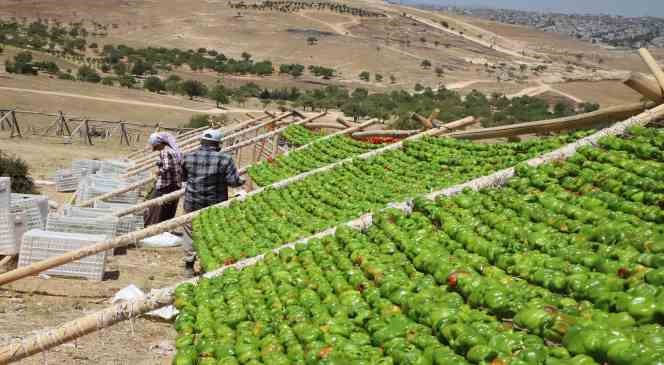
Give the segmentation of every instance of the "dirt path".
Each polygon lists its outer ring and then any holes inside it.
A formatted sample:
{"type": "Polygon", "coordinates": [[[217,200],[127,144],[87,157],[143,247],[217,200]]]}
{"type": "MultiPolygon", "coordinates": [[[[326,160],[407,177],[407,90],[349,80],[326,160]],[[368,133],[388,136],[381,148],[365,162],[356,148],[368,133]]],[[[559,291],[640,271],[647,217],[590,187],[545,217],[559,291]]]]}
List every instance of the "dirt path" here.
{"type": "Polygon", "coordinates": [[[564,92],[544,83],[540,82],[538,86],[526,88],[516,93],[507,96],[509,99],[524,96],[528,96],[533,97],[549,92],[555,93],[570,99],[577,103],[582,103],[585,101],[578,97],[568,93],[564,92]]]}
{"type": "MultiPolygon", "coordinates": [[[[0,86],[0,90],[27,93],[31,93],[56,96],[77,98],[91,100],[124,104],[176,110],[199,113],[216,114],[222,114],[236,112],[260,112],[263,110],[253,109],[232,108],[222,109],[215,108],[205,109],[195,109],[172,105],[163,104],[116,98],[96,97],[71,93],[22,88],[4,87],[0,86]]],[[[205,106],[212,106],[211,104],[205,106]]]]}
{"type": "Polygon", "coordinates": [[[348,30],[348,27],[355,25],[360,25],[360,20],[353,17],[350,21],[341,23],[333,23],[322,20],[308,15],[309,12],[300,12],[296,14],[307,19],[324,25],[332,30],[336,33],[340,35],[356,38],[358,38],[348,30]]]}

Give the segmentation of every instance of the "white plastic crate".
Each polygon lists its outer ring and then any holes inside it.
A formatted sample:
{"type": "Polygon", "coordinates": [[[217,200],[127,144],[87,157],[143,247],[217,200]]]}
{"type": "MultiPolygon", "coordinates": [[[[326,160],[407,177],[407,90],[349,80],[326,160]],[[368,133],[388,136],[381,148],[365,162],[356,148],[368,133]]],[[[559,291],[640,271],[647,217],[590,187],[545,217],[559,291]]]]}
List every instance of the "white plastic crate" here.
{"type": "Polygon", "coordinates": [[[81,176],[80,174],[75,172],[72,170],[57,170],[54,179],[55,184],[56,182],[56,192],[71,192],[75,191],[78,187],[80,182],[81,176]]]}
{"type": "Polygon", "coordinates": [[[17,242],[15,239],[15,230],[14,215],[10,212],[9,208],[4,208],[0,207],[0,255],[15,255],[18,251],[17,242]]]}
{"type": "Polygon", "coordinates": [[[101,235],[112,237],[116,236],[119,219],[116,217],[109,216],[93,218],[73,216],[56,215],[50,214],[45,229],[49,231],[101,235]]]}
{"type": "Polygon", "coordinates": [[[25,229],[25,231],[33,229],[43,229],[45,225],[45,222],[42,218],[42,214],[39,206],[37,200],[31,199],[22,199],[18,200],[11,200],[10,207],[10,212],[15,215],[15,223],[23,225],[25,229]]]}
{"type": "MultiPolygon", "coordinates": [[[[66,206],[65,205],[64,212],[65,216],[81,217],[96,218],[107,217],[116,218],[113,214],[115,210],[110,208],[89,208],[66,206]]],[[[144,225],[143,217],[132,215],[126,215],[119,218],[116,234],[118,235],[122,235],[142,229],[144,225]]],[[[105,203],[109,205],[113,203],[105,203]]]]}
{"type": "Polygon", "coordinates": [[[105,160],[101,162],[101,167],[99,171],[101,174],[108,175],[121,175],[126,173],[128,169],[135,165],[133,162],[117,160],[105,160]]]}
{"type": "Polygon", "coordinates": [[[100,170],[102,164],[102,160],[74,160],[72,163],[72,170],[76,170],[80,171],[82,170],[86,170],[88,174],[93,174],[100,170]]]}
{"type": "MultiPolygon", "coordinates": [[[[126,182],[105,176],[96,174],[87,176],[82,179],[78,189],[79,193],[79,199],[86,201],[94,198],[98,196],[127,186],[126,182]]],[[[132,204],[137,204],[138,200],[138,193],[135,191],[131,191],[113,197],[108,199],[110,202],[114,202],[132,204]]]]}
{"type": "MultiPolygon", "coordinates": [[[[92,244],[107,240],[107,236],[37,230],[29,230],[23,237],[20,249],[18,266],[22,267],[76,250],[92,244]]],[[[76,261],[45,271],[47,275],[77,277],[100,281],[103,279],[105,269],[106,257],[107,252],[101,252],[94,255],[88,256],[76,261]]]]}
{"type": "Polygon", "coordinates": [[[49,204],[48,197],[44,195],[12,193],[11,196],[11,202],[20,202],[25,204],[30,203],[34,203],[38,208],[40,212],[41,216],[42,222],[46,222],[48,216],[49,210],[49,204]]]}
{"type": "Polygon", "coordinates": [[[11,192],[11,179],[8,177],[0,177],[0,209],[7,209],[9,208],[11,192]]]}

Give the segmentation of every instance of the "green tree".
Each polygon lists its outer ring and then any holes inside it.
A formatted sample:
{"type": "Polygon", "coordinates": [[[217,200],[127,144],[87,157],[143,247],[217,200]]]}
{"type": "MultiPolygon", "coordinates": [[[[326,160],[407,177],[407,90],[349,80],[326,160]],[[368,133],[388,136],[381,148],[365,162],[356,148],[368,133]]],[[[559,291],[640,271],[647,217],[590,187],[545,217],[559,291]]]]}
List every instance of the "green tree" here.
{"type": "Polygon", "coordinates": [[[79,68],[77,72],[77,76],[78,80],[86,82],[97,83],[101,82],[101,78],[97,72],[92,68],[86,65],[84,65],[79,68]]]}
{"type": "Polygon", "coordinates": [[[170,75],[164,82],[164,89],[168,92],[172,94],[174,94],[178,92],[180,83],[182,80],[179,76],[175,75],[170,75]]]}
{"type": "Polygon", "coordinates": [[[151,71],[151,65],[147,64],[147,63],[140,59],[138,59],[133,65],[131,71],[132,74],[137,75],[142,75],[149,71],[151,71]]]}
{"type": "Polygon", "coordinates": [[[390,75],[390,82],[391,84],[395,84],[397,80],[395,76],[394,75],[390,75]]]}
{"type": "Polygon", "coordinates": [[[244,52],[241,54],[241,58],[246,62],[249,62],[251,60],[252,56],[252,55],[246,52],[244,52]]]}
{"type": "Polygon", "coordinates": [[[444,69],[441,67],[439,66],[435,68],[435,72],[436,74],[439,78],[443,76],[444,74],[444,69]]]}
{"type": "Polygon", "coordinates": [[[414,88],[414,89],[416,92],[420,92],[424,91],[424,87],[420,83],[416,83],[415,87],[414,88]]]}
{"type": "Polygon", "coordinates": [[[371,78],[371,74],[367,71],[364,71],[360,73],[359,78],[364,81],[367,82],[369,82],[371,78]]]}
{"type": "Polygon", "coordinates": [[[427,69],[431,68],[432,64],[430,61],[425,59],[425,60],[422,61],[421,66],[422,68],[427,69]]]}
{"type": "Polygon", "coordinates": [[[108,86],[113,86],[114,84],[115,79],[112,77],[103,77],[101,81],[102,84],[108,86]]]}
{"type": "Polygon", "coordinates": [[[122,63],[115,63],[112,68],[114,73],[118,76],[124,76],[127,72],[127,68],[126,64],[122,63]]]}
{"type": "Polygon", "coordinates": [[[159,93],[159,92],[164,90],[164,84],[160,78],[155,76],[150,76],[144,80],[143,87],[148,90],[152,92],[159,93]]]}
{"type": "Polygon", "coordinates": [[[381,83],[383,80],[383,76],[380,74],[375,74],[375,76],[374,77],[376,82],[381,83]]]}
{"type": "Polygon", "coordinates": [[[182,91],[191,99],[195,97],[202,96],[207,94],[207,87],[201,82],[197,80],[187,80],[181,83],[181,87],[182,91]]]}
{"type": "Polygon", "coordinates": [[[317,44],[318,40],[316,37],[311,36],[307,38],[307,41],[308,45],[312,46],[316,44],[317,44]]]}
{"type": "Polygon", "coordinates": [[[208,98],[209,97],[216,102],[217,109],[223,104],[227,104],[229,101],[229,91],[225,87],[225,86],[221,84],[217,84],[212,88],[208,94],[208,98]]]}

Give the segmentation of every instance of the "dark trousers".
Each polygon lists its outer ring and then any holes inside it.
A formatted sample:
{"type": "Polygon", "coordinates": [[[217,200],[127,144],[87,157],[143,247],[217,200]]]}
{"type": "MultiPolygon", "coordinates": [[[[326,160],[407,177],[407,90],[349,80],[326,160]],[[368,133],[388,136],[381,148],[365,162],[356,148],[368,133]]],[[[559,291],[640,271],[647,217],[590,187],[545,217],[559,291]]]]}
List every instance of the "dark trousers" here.
{"type": "MultiPolygon", "coordinates": [[[[175,217],[179,199],[175,199],[162,205],[149,208],[144,215],[144,223],[146,227],[152,225],[157,224],[175,217]]],[[[175,185],[174,185],[157,190],[157,189],[154,190],[150,198],[154,199],[173,192],[180,189],[175,185]]]]}

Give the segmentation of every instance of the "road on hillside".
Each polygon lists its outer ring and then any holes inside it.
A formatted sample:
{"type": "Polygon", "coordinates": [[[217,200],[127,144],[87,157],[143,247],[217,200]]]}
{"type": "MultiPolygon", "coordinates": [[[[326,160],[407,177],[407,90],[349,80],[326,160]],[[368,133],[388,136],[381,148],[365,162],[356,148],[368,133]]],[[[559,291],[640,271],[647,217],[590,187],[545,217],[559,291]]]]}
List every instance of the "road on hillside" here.
{"type": "Polygon", "coordinates": [[[133,105],[167,109],[184,111],[197,113],[218,114],[222,114],[236,112],[246,113],[249,112],[262,112],[262,109],[252,109],[234,108],[220,109],[216,108],[204,109],[196,109],[179,106],[148,102],[137,101],[135,100],[118,98],[96,97],[71,93],[22,88],[4,87],[0,86],[0,90],[13,91],[13,92],[30,93],[55,96],[77,98],[82,99],[116,103],[129,105],[133,105]]]}

